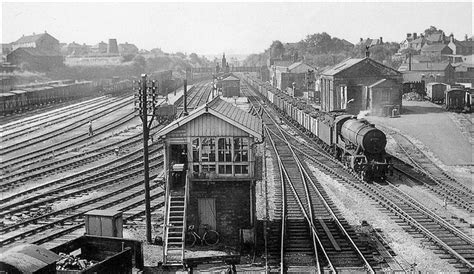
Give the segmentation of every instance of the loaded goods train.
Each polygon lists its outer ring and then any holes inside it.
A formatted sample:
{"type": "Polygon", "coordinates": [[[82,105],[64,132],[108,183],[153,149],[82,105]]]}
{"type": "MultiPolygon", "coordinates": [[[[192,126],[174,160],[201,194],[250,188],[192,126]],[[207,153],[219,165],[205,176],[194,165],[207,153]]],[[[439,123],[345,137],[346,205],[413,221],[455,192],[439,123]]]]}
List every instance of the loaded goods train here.
{"type": "Polygon", "coordinates": [[[242,77],[245,82],[264,97],[282,113],[292,119],[296,125],[308,133],[322,143],[324,148],[345,165],[354,171],[362,178],[367,181],[377,181],[386,179],[387,173],[391,172],[392,167],[390,156],[386,153],[385,149],[387,142],[386,135],[365,119],[359,119],[353,115],[348,115],[344,112],[322,112],[309,105],[290,96],[273,87],[269,84],[252,77],[248,74],[243,74],[242,77]]]}

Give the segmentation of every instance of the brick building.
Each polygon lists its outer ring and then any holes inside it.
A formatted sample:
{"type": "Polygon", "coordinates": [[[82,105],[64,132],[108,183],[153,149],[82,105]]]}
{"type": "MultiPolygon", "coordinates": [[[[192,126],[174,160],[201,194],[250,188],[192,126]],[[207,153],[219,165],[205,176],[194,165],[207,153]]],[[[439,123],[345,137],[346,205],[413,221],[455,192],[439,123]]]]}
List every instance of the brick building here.
{"type": "MultiPolygon", "coordinates": [[[[302,95],[301,91],[306,91],[306,75],[308,70],[315,71],[315,68],[303,62],[296,62],[286,66],[275,66],[274,71],[274,87],[275,87],[283,91],[288,91],[291,93],[293,93],[293,82],[295,85],[294,87],[297,91],[296,96],[301,96],[302,95]]],[[[291,95],[295,96],[295,94],[291,95]]]]}
{"type": "Polygon", "coordinates": [[[16,41],[12,43],[12,50],[15,50],[19,48],[35,48],[42,51],[47,51],[56,53],[60,53],[60,48],[59,41],[55,38],[46,32],[41,34],[35,34],[27,36],[23,36],[16,41]]]}
{"type": "Polygon", "coordinates": [[[402,77],[401,73],[369,58],[356,59],[348,59],[322,72],[320,77],[321,101],[321,110],[326,111],[345,110],[351,114],[358,114],[360,111],[367,110],[379,115],[384,107],[389,105],[401,107],[402,83],[402,77]]]}
{"type": "Polygon", "coordinates": [[[12,64],[18,66],[23,69],[29,70],[40,71],[49,71],[56,67],[60,67],[63,66],[63,56],[58,52],[36,49],[38,48],[18,48],[7,55],[7,61],[12,64]]]}
{"type": "Polygon", "coordinates": [[[164,142],[165,158],[164,165],[166,185],[166,204],[164,240],[164,265],[182,265],[185,227],[193,224],[199,231],[203,230],[204,225],[211,229],[218,231],[221,240],[225,245],[238,246],[241,229],[249,229],[253,231],[255,222],[255,181],[261,177],[261,169],[257,167],[261,161],[261,157],[257,157],[256,147],[262,140],[262,120],[216,97],[212,101],[195,109],[186,116],[176,120],[157,133],[164,142]]]}
{"type": "Polygon", "coordinates": [[[426,63],[414,63],[410,65],[408,64],[404,64],[398,69],[402,74],[403,82],[415,82],[424,81],[425,83],[438,82],[449,84],[455,83],[455,70],[453,66],[449,63],[436,63],[428,62],[426,63]]]}
{"type": "Polygon", "coordinates": [[[428,57],[433,61],[440,61],[447,60],[447,56],[453,54],[453,51],[448,45],[444,44],[426,44],[422,47],[421,51],[421,55],[427,56],[428,57]]]}

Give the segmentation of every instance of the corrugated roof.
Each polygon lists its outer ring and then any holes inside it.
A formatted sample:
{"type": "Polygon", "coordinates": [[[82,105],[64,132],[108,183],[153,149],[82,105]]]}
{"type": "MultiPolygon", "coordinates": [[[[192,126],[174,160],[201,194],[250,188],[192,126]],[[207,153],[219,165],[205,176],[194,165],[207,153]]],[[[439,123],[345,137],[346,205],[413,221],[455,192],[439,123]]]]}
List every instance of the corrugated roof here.
{"type": "Polygon", "coordinates": [[[360,62],[366,58],[350,58],[348,59],[347,59],[322,72],[323,75],[334,75],[356,64],[360,62]]]}
{"type": "Polygon", "coordinates": [[[201,106],[190,112],[188,116],[181,117],[168,125],[158,132],[159,136],[165,135],[174,130],[206,113],[213,115],[239,128],[260,140],[262,140],[262,121],[258,118],[223,100],[216,96],[214,99],[206,104],[201,106]]]}

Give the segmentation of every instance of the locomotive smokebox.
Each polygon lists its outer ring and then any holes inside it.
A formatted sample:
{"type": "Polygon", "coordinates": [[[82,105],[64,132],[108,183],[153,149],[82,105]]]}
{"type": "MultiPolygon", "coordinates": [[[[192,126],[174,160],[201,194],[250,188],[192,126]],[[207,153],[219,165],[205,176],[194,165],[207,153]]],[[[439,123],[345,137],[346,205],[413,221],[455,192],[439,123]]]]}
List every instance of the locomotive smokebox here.
{"type": "Polygon", "coordinates": [[[378,154],[384,152],[387,141],[386,136],[382,131],[378,129],[367,121],[363,119],[349,119],[342,124],[341,131],[341,135],[345,141],[346,140],[350,142],[356,146],[360,146],[367,153],[374,154],[378,154]]]}

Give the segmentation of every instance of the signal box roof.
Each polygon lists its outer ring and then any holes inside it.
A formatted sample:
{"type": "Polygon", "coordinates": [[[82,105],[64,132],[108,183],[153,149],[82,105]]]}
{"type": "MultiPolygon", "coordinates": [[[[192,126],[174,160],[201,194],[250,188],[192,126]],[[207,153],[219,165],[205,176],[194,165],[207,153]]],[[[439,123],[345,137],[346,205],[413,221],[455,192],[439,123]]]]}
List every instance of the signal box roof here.
{"type": "Polygon", "coordinates": [[[206,113],[214,116],[246,132],[259,140],[262,140],[262,136],[263,128],[261,119],[258,118],[223,100],[218,97],[216,97],[206,104],[202,105],[190,112],[188,116],[181,117],[168,125],[158,132],[158,136],[163,136],[206,113]]]}

